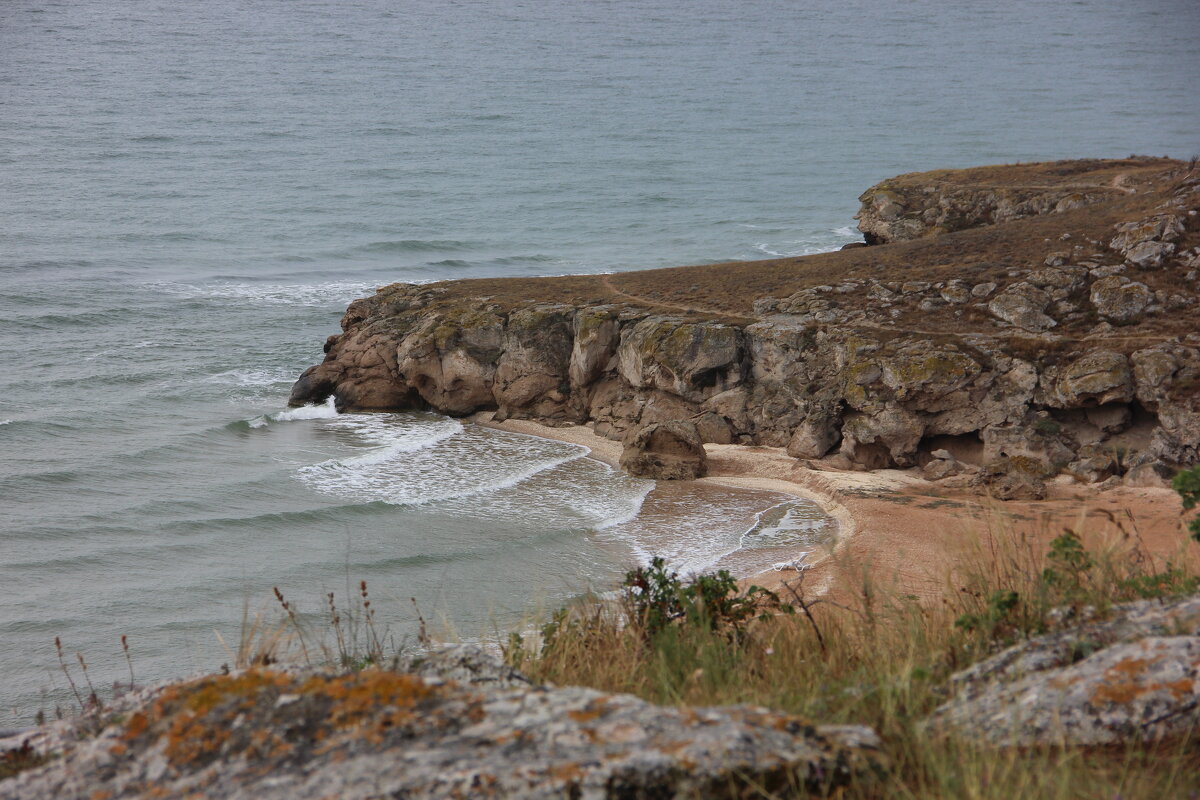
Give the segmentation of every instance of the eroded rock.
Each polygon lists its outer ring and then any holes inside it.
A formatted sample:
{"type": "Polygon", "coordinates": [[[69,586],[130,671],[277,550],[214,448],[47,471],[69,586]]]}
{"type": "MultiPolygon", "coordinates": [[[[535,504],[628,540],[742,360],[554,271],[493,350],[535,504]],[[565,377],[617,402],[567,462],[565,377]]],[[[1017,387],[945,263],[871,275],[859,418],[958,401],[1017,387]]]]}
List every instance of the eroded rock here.
{"type": "Polygon", "coordinates": [[[431,654],[416,675],[372,669],[350,674],[256,670],[174,684],[159,691],[93,736],[61,737],[62,753],[48,764],[0,782],[2,800],[66,800],[142,796],[221,798],[225,800],[285,800],[470,797],[474,798],[743,797],[745,792],[782,790],[797,784],[819,793],[875,776],[885,764],[877,734],[861,726],[814,726],[797,717],[748,706],[688,709],[655,706],[634,697],[580,688],[538,688],[485,653],[460,651],[447,655],[431,654]]]}
{"type": "Polygon", "coordinates": [[[1110,620],[1077,626],[1022,642],[954,676],[958,696],[937,709],[930,719],[931,727],[999,745],[1098,745],[1172,739],[1200,726],[1200,595],[1173,601],[1140,601],[1115,608],[1110,620]]]}
{"type": "Polygon", "coordinates": [[[1056,326],[1057,322],[1044,313],[1052,298],[1045,291],[1025,282],[1021,282],[1013,285],[992,299],[988,305],[988,309],[995,317],[1028,331],[1039,332],[1056,326]]]}
{"type": "Polygon", "coordinates": [[[707,459],[702,440],[693,423],[680,421],[650,423],[637,431],[626,444],[620,458],[620,467],[631,475],[662,480],[690,480],[705,476],[707,469],[707,459]]]}
{"type": "Polygon", "coordinates": [[[1115,275],[1096,280],[1090,288],[1090,301],[1097,312],[1106,320],[1117,325],[1131,324],[1140,320],[1154,296],[1145,284],[1131,281],[1123,276],[1115,275]]]}
{"type": "Polygon", "coordinates": [[[1027,456],[1010,456],[989,463],[982,468],[974,480],[975,485],[997,499],[1004,500],[1043,500],[1046,493],[1045,479],[1054,473],[1053,469],[1043,461],[1027,456]]]}

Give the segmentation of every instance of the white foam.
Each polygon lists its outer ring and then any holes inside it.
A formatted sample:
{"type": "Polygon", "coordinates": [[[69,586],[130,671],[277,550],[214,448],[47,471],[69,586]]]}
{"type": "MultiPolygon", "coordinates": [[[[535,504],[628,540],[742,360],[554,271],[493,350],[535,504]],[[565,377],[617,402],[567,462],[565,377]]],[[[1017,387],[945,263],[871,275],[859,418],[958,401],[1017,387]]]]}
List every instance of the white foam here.
{"type": "MultiPolygon", "coordinates": [[[[400,505],[421,505],[438,502],[452,502],[488,495],[487,503],[465,504],[459,510],[464,513],[489,513],[496,496],[550,470],[586,457],[587,448],[470,427],[445,418],[391,418],[387,415],[348,415],[324,424],[330,428],[343,430],[360,443],[376,445],[369,452],[345,456],[300,468],[298,477],[317,490],[359,502],[379,501],[400,505]]],[[[538,503],[515,503],[515,515],[530,517],[538,503]]]]}
{"type": "Polygon", "coordinates": [[[281,305],[315,307],[338,305],[343,306],[352,300],[374,294],[375,285],[370,283],[345,281],[314,284],[279,284],[229,283],[206,285],[171,283],[150,284],[154,288],[172,294],[195,298],[206,298],[247,302],[259,305],[281,305]]]}
{"type": "Polygon", "coordinates": [[[294,370],[285,368],[275,368],[273,369],[235,369],[211,375],[206,380],[210,382],[249,388],[268,387],[283,383],[288,383],[294,380],[297,374],[294,370]]]}
{"type": "MultiPolygon", "coordinates": [[[[629,477],[598,461],[580,457],[534,475],[518,484],[494,491],[486,498],[486,514],[504,519],[520,519],[550,527],[582,528],[598,531],[627,523],[637,517],[646,496],[655,484],[651,481],[629,477]]],[[[481,513],[477,499],[444,503],[442,507],[449,511],[467,513],[481,513]]]]}
{"type": "Polygon", "coordinates": [[[858,230],[848,225],[833,229],[833,233],[845,237],[859,238],[861,234],[858,230]]]}
{"type": "Polygon", "coordinates": [[[14,420],[10,419],[3,419],[5,420],[0,420],[0,425],[6,425],[10,424],[14,422],[14,420]]]}
{"type": "Polygon", "coordinates": [[[332,419],[338,416],[334,397],[330,396],[325,403],[303,406],[272,414],[268,416],[269,420],[279,422],[320,419],[332,419]]]}

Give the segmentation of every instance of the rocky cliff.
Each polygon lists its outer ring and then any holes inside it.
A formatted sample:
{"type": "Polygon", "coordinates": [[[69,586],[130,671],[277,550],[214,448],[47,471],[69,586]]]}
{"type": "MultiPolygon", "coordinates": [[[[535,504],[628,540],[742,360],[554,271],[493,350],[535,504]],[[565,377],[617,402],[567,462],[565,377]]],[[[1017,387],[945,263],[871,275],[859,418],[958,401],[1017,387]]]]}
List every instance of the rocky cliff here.
{"type": "Polygon", "coordinates": [[[840,468],[925,467],[929,477],[962,481],[982,465],[1001,463],[1036,482],[1062,472],[1082,481],[1154,483],[1174,468],[1200,461],[1200,224],[1200,169],[1169,159],[1132,158],[1062,162],[912,174],[885,181],[863,194],[858,224],[870,246],[801,258],[589,276],[393,284],[351,304],[321,363],[303,373],[292,391],[292,404],[320,402],[332,395],[339,410],[434,410],[460,416],[483,410],[550,423],[590,423],[601,434],[617,440],[652,422],[692,420],[705,441],[783,446],[797,459],[823,459],[840,468]]]}

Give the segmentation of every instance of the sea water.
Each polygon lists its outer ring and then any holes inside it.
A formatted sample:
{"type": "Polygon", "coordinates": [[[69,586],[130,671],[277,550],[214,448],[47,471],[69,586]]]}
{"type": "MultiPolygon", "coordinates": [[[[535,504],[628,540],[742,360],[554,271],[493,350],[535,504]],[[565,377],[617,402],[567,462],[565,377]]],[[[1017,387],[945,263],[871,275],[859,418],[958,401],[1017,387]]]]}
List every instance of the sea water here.
{"type": "Polygon", "coordinates": [[[576,446],[490,430],[431,414],[336,415],[328,407],[285,409],[290,382],[316,361],[347,303],[390,281],[598,272],[820,252],[854,240],[855,196],[879,179],[910,170],[1134,152],[1187,158],[1200,151],[1200,110],[1194,101],[1200,7],[1187,0],[1110,2],[906,3],[677,0],[424,0],[177,2],[161,0],[10,0],[0,5],[0,631],[0,727],[27,724],[36,711],[72,703],[53,645],[85,655],[95,684],[128,679],[119,639],[126,634],[138,682],[219,667],[236,644],[243,613],[267,608],[274,586],[314,622],[329,590],[345,608],[366,580],[381,624],[399,641],[416,630],[410,599],[467,638],[495,636],[586,588],[608,589],[627,568],[660,553],[685,572],[725,566],[745,575],[828,539],[832,524],[815,506],[774,494],[648,483],[612,471],[576,446]]]}

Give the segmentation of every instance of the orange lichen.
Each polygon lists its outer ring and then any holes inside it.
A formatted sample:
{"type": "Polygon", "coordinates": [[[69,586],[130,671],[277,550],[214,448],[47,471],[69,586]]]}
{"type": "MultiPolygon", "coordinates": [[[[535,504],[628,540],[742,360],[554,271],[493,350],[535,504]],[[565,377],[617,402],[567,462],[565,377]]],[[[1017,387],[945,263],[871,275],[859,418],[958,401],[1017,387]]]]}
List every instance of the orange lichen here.
{"type": "Polygon", "coordinates": [[[585,772],[577,763],[571,762],[552,765],[549,770],[550,775],[553,779],[574,784],[579,782],[584,776],[585,772]]]}
{"type": "Polygon", "coordinates": [[[163,738],[167,759],[174,767],[194,767],[235,753],[268,764],[296,757],[318,745],[316,753],[329,753],[352,741],[380,746],[393,731],[410,731],[418,726],[446,726],[481,719],[484,713],[478,697],[460,692],[456,684],[429,684],[417,676],[377,670],[335,676],[321,675],[299,678],[267,670],[252,670],[235,675],[214,676],[172,687],[163,692],[150,707],[129,717],[119,748],[151,736],[163,738]],[[449,696],[465,702],[454,705],[453,713],[442,713],[428,702],[449,696]]]}
{"type": "Polygon", "coordinates": [[[413,718],[411,711],[419,702],[435,694],[435,689],[416,676],[382,671],[370,671],[334,678],[315,676],[310,678],[298,689],[301,695],[321,694],[329,698],[333,704],[329,711],[331,724],[339,729],[359,725],[364,719],[372,718],[380,730],[405,724],[413,718]]]}
{"type": "Polygon", "coordinates": [[[571,710],[567,712],[567,716],[573,720],[580,723],[595,721],[605,713],[609,698],[605,697],[601,697],[590,701],[585,709],[581,710],[571,710]]]}
{"type": "Polygon", "coordinates": [[[130,718],[126,725],[125,731],[122,738],[126,741],[133,740],[140,736],[148,729],[150,724],[149,719],[143,712],[136,712],[130,718]]]}
{"type": "Polygon", "coordinates": [[[1146,666],[1157,662],[1151,659],[1128,658],[1121,661],[1106,670],[1104,674],[1104,682],[1095,689],[1091,698],[1093,703],[1101,703],[1128,704],[1143,695],[1163,691],[1169,691],[1177,701],[1194,693],[1196,689],[1193,681],[1187,678],[1168,682],[1146,682],[1138,679],[1144,675],[1146,666]]]}

